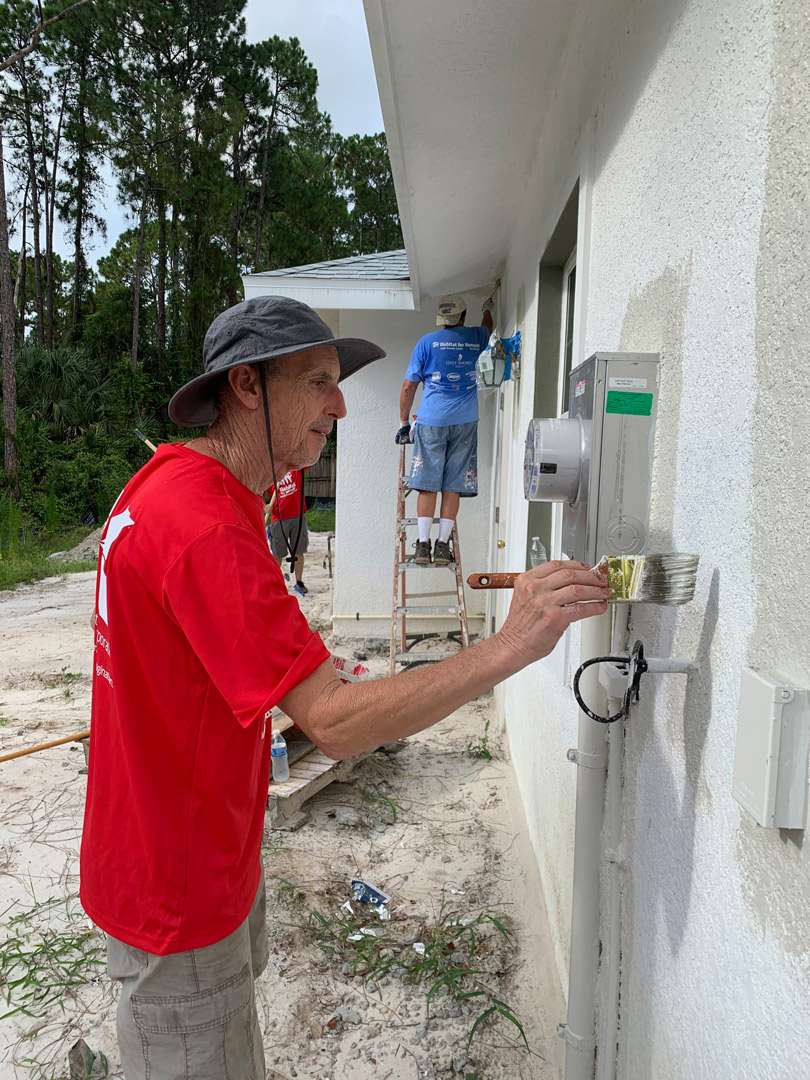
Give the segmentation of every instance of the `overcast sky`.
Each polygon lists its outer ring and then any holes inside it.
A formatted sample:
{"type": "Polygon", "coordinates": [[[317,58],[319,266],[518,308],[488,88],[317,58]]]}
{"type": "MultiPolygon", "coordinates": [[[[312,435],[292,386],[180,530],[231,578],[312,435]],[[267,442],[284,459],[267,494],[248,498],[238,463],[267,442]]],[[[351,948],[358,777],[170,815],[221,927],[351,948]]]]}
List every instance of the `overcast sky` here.
{"type": "MultiPolygon", "coordinates": [[[[343,134],[379,132],[383,126],[363,10],[362,0],[247,0],[245,14],[248,41],[258,41],[276,34],[283,37],[297,36],[306,54],[317,70],[319,79],[318,99],[320,108],[330,114],[334,129],[343,134]]],[[[106,170],[107,192],[99,204],[107,207],[108,237],[106,241],[96,236],[88,252],[92,262],[110,250],[119,234],[135,224],[134,219],[128,219],[116,201],[114,180],[106,170]]],[[[59,235],[55,238],[59,252],[72,258],[72,242],[59,235]]],[[[58,222],[55,232],[62,233],[58,222]]]]}

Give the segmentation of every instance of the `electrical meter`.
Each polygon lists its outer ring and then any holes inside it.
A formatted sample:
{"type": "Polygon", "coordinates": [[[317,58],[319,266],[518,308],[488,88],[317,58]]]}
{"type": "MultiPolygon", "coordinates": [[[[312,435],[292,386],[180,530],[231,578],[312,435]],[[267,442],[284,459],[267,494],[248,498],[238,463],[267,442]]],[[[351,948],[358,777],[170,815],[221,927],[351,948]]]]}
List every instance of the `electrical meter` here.
{"type": "Polygon", "coordinates": [[[566,418],[533,419],[528,426],[524,462],[524,492],[527,500],[563,503],[562,550],[569,557],[593,563],[603,554],[640,554],[646,549],[649,512],[654,426],[658,392],[658,355],[650,354],[597,353],[573,370],[570,377],[569,414],[566,418]]]}

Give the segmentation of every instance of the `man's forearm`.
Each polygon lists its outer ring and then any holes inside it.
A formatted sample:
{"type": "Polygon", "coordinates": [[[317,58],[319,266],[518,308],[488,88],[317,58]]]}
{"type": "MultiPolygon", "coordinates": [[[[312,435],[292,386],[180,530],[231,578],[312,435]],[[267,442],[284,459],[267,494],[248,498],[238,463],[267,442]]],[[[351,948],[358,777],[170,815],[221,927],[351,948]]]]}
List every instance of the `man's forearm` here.
{"type": "Polygon", "coordinates": [[[341,684],[324,669],[324,686],[305,715],[296,715],[295,690],[282,705],[305,732],[328,756],[338,759],[355,756],[384,744],[419,732],[449,715],[463,704],[487,692],[522,666],[512,651],[495,635],[443,661],[399,674],[395,677],[353,684],[341,684]]]}
{"type": "Polygon", "coordinates": [[[410,413],[418,384],[407,380],[402,383],[400,398],[400,420],[403,425],[409,423],[410,413]]]}
{"type": "Polygon", "coordinates": [[[446,660],[378,681],[342,686],[328,660],[284,697],[279,705],[329,757],[347,758],[427,728],[534,661],[550,653],[570,623],[606,612],[609,587],[604,574],[595,575],[587,565],[574,561],[551,561],[517,576],[507,617],[498,633],[446,660]]]}

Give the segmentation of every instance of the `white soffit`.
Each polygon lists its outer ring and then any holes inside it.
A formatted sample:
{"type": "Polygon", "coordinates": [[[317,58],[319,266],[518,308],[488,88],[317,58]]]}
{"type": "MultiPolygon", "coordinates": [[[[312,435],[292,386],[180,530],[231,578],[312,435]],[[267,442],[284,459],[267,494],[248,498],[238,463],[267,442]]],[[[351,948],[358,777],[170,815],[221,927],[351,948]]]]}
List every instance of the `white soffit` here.
{"type": "Polygon", "coordinates": [[[533,161],[539,151],[545,103],[550,100],[577,4],[569,0],[500,0],[496,3],[461,0],[363,0],[414,292],[417,297],[484,286],[498,276],[533,161]]]}

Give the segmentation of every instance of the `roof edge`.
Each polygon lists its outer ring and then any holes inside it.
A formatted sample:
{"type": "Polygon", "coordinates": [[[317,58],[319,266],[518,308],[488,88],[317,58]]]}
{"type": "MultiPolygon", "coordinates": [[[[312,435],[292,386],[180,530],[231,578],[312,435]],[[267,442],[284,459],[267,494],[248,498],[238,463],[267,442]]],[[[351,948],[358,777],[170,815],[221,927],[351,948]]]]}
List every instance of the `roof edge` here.
{"type": "Polygon", "coordinates": [[[399,114],[394,91],[391,61],[390,36],[383,0],[363,0],[366,22],[382,114],[389,156],[413,291],[415,308],[420,309],[422,292],[410,200],[410,187],[408,181],[399,114]]]}

